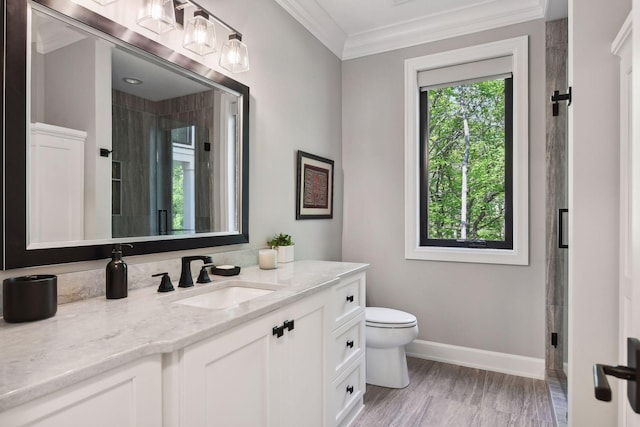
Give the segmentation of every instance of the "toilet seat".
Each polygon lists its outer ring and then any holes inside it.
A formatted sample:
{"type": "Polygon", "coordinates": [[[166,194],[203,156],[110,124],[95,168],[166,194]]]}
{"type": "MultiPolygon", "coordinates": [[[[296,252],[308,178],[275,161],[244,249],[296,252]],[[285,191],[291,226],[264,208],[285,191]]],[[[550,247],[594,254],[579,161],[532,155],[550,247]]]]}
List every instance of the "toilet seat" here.
{"type": "Polygon", "coordinates": [[[398,310],[379,307],[366,307],[366,327],[385,328],[411,328],[417,326],[417,320],[415,316],[411,314],[398,310]]]}

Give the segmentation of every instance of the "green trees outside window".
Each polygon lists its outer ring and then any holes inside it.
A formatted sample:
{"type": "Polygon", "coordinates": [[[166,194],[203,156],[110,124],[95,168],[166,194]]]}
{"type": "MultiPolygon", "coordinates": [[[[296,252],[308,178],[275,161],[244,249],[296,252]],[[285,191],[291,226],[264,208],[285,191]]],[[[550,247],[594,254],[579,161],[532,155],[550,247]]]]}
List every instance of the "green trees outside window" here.
{"type": "Polygon", "coordinates": [[[179,162],[174,162],[172,174],[172,230],[180,230],[184,229],[184,171],[182,166],[179,162]]]}
{"type": "Polygon", "coordinates": [[[421,246],[446,246],[512,248],[512,78],[483,81],[432,89],[421,92],[420,104],[421,148],[421,246]]]}

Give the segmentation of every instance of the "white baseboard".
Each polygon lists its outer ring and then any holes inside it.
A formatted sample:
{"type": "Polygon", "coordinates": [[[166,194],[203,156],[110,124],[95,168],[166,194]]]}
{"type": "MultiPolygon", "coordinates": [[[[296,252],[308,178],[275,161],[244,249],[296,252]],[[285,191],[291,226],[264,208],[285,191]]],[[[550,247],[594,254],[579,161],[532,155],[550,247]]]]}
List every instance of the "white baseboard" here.
{"type": "Polygon", "coordinates": [[[510,354],[457,346],[421,340],[415,340],[405,347],[407,355],[419,358],[458,365],[537,379],[545,379],[545,359],[540,359],[510,354]]]}

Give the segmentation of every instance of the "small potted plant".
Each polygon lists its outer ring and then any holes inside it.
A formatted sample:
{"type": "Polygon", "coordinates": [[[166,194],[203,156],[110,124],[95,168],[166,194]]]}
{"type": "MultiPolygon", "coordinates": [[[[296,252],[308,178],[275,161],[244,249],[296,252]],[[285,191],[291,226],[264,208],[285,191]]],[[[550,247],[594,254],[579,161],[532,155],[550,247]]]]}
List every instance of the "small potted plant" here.
{"type": "Polygon", "coordinates": [[[283,263],[290,262],[294,260],[294,244],[290,235],[281,233],[273,236],[273,238],[266,243],[270,246],[278,251],[278,262],[283,263]]]}

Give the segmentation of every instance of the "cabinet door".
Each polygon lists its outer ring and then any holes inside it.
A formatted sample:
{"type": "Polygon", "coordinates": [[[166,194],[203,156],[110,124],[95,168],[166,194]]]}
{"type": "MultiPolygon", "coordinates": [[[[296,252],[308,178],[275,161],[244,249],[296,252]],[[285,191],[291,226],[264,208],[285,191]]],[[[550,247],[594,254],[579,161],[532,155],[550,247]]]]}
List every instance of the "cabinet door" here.
{"type": "Polygon", "coordinates": [[[294,320],[294,328],[290,331],[286,331],[275,347],[278,353],[276,358],[281,376],[278,389],[273,395],[273,406],[278,409],[274,414],[279,414],[279,419],[272,425],[280,427],[312,427],[325,425],[324,414],[324,387],[326,375],[325,364],[325,330],[326,318],[324,293],[306,299],[284,310],[288,316],[287,320],[294,320]]]}
{"type": "Polygon", "coordinates": [[[326,321],[325,308],[325,293],[319,293],[224,334],[185,349],[182,358],[182,379],[180,387],[180,427],[205,427],[222,426],[245,427],[307,427],[324,426],[325,403],[324,333],[326,321]],[[290,319],[294,322],[292,330],[284,329],[280,337],[273,335],[273,327],[281,327],[290,319]]]}
{"type": "Polygon", "coordinates": [[[162,425],[161,365],[160,354],[139,361],[122,368],[115,369],[93,378],[7,411],[0,414],[0,425],[4,427],[28,426],[33,427],[83,427],[87,426],[98,427],[156,427],[162,425]]]}
{"type": "Polygon", "coordinates": [[[181,427],[208,427],[219,426],[252,427],[269,426],[269,413],[268,402],[272,380],[272,365],[274,361],[269,355],[273,340],[272,333],[273,316],[268,316],[248,325],[239,327],[223,335],[185,349],[182,362],[183,374],[180,397],[181,401],[180,409],[181,427]]]}

